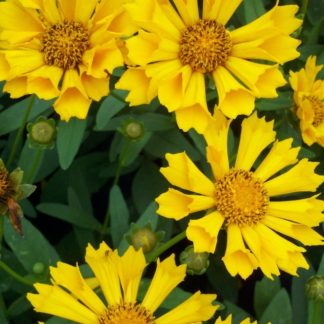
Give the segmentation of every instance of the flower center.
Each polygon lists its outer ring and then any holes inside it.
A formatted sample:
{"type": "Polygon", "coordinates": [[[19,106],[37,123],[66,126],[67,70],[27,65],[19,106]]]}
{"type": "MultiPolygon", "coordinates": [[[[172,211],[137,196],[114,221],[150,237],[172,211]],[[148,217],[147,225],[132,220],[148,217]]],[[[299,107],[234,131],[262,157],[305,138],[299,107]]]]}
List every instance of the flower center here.
{"type": "Polygon", "coordinates": [[[149,311],[139,304],[127,303],[122,303],[122,304],[111,306],[109,306],[106,312],[99,320],[99,324],[155,324],[154,317],[149,311]]]}
{"type": "Polygon", "coordinates": [[[316,96],[306,96],[305,98],[309,100],[311,102],[313,111],[314,111],[314,116],[313,121],[312,123],[314,127],[318,127],[320,125],[324,122],[324,102],[321,100],[316,96]]]}
{"type": "Polygon", "coordinates": [[[53,65],[63,69],[71,69],[77,67],[82,61],[82,57],[84,53],[90,46],[89,38],[89,34],[82,24],[78,22],[64,20],[62,23],[54,24],[45,31],[42,38],[42,46],[41,51],[43,54],[44,60],[46,64],[51,66],[53,65]]]}
{"type": "Polygon", "coordinates": [[[226,175],[215,183],[215,204],[218,211],[225,217],[226,225],[236,224],[240,226],[247,225],[251,226],[257,224],[265,215],[269,202],[269,198],[265,189],[262,181],[254,177],[253,172],[236,169],[231,169],[226,175]]]}
{"type": "Polygon", "coordinates": [[[8,172],[0,168],[0,203],[2,200],[6,200],[6,196],[7,196],[10,185],[10,182],[8,172]]]}
{"type": "Polygon", "coordinates": [[[183,65],[189,64],[194,71],[198,71],[204,73],[212,72],[219,66],[225,63],[232,50],[232,41],[230,35],[226,30],[224,26],[214,20],[202,19],[196,23],[187,27],[187,29],[182,33],[180,41],[179,59],[183,65]]]}

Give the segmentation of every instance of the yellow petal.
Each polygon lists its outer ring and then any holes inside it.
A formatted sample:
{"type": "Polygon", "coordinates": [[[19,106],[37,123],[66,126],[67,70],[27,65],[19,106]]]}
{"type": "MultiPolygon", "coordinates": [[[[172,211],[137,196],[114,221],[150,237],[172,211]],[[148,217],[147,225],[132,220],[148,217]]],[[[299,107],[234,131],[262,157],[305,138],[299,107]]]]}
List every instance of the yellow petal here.
{"type": "Polygon", "coordinates": [[[65,288],[69,291],[96,314],[101,314],[105,311],[106,307],[101,300],[93,291],[87,284],[81,275],[79,267],[75,267],[68,264],[62,262],[58,262],[56,267],[51,267],[50,270],[51,275],[57,285],[65,288]]]}
{"type": "Polygon", "coordinates": [[[301,242],[305,245],[324,245],[324,238],[319,234],[315,231],[306,225],[298,224],[278,218],[269,216],[266,216],[263,221],[263,223],[277,232],[284,234],[285,236],[289,236],[301,242]]]}
{"type": "Polygon", "coordinates": [[[278,263],[279,268],[292,275],[297,276],[298,276],[297,270],[300,268],[309,269],[309,265],[306,260],[302,253],[298,252],[289,252],[286,258],[282,259],[278,259],[277,263],[278,263]]]}
{"type": "Polygon", "coordinates": [[[4,54],[2,53],[0,53],[0,81],[8,79],[9,75],[10,67],[6,59],[4,54]]]}
{"type": "Polygon", "coordinates": [[[157,95],[157,90],[150,78],[146,76],[144,69],[138,68],[129,68],[123,74],[119,80],[115,85],[115,88],[118,89],[128,90],[129,94],[127,95],[126,100],[133,106],[150,103],[153,98],[157,95]]]}
{"type": "Polygon", "coordinates": [[[198,1],[196,0],[174,0],[174,3],[182,19],[186,25],[190,25],[193,24],[199,20],[198,1]]]}
{"type": "Polygon", "coordinates": [[[161,304],[166,298],[169,294],[178,284],[184,280],[186,271],[186,266],[184,265],[177,266],[175,263],[175,255],[173,254],[161,262],[158,259],[157,263],[157,267],[149,287],[141,305],[153,313],[161,304]]]}
{"type": "Polygon", "coordinates": [[[118,270],[119,257],[117,251],[113,251],[103,242],[99,245],[99,249],[95,250],[89,243],[86,250],[86,255],[85,259],[88,264],[98,280],[103,293],[109,305],[114,305],[119,304],[122,299],[122,295],[120,285],[118,270]]]}
{"type": "Polygon", "coordinates": [[[227,117],[232,118],[236,118],[239,114],[249,115],[253,111],[254,107],[254,101],[255,99],[253,94],[236,80],[223,66],[219,66],[213,73],[214,82],[215,82],[217,90],[219,97],[219,108],[227,117]]]}
{"type": "Polygon", "coordinates": [[[98,78],[92,77],[92,76],[85,73],[83,73],[81,77],[81,81],[84,88],[89,98],[98,101],[103,97],[108,95],[109,93],[109,78],[98,78]]]}
{"type": "Polygon", "coordinates": [[[223,147],[213,146],[207,146],[206,151],[208,163],[210,164],[215,179],[219,179],[225,175],[229,170],[229,164],[227,152],[227,148],[223,147]]]}
{"type": "Polygon", "coordinates": [[[208,196],[213,196],[214,190],[214,186],[213,182],[206,177],[195,165],[190,159],[185,152],[174,154],[166,154],[166,158],[170,166],[161,168],[160,171],[169,182],[175,186],[184,189],[197,193],[208,196]]]}
{"type": "Polygon", "coordinates": [[[187,195],[177,190],[173,189],[169,189],[168,191],[162,194],[155,200],[159,206],[157,213],[165,217],[174,219],[179,220],[194,212],[208,209],[214,205],[214,200],[210,197],[194,195],[187,195]]]}
{"type": "Polygon", "coordinates": [[[226,319],[222,320],[222,318],[220,317],[217,318],[215,322],[215,324],[232,324],[232,314],[231,314],[229,315],[228,315],[226,319]]]}
{"type": "Polygon", "coordinates": [[[297,162],[297,157],[300,149],[299,147],[293,148],[291,147],[293,140],[291,138],[281,141],[276,141],[273,145],[270,151],[255,171],[255,175],[262,180],[265,181],[278,172],[284,168],[288,166],[297,162]]]}
{"type": "Polygon", "coordinates": [[[270,201],[267,212],[268,215],[285,219],[289,220],[312,227],[317,226],[324,221],[324,214],[321,213],[324,209],[324,203],[322,200],[316,199],[318,195],[313,196],[313,197],[295,200],[283,201],[270,201]]]}
{"type": "Polygon", "coordinates": [[[96,324],[98,321],[98,316],[82,304],[75,298],[62,289],[55,285],[35,284],[34,286],[38,292],[38,294],[27,293],[27,298],[31,303],[34,307],[35,311],[61,317],[78,323],[85,324],[96,324]]]}
{"type": "Polygon", "coordinates": [[[319,185],[323,183],[324,176],[317,175],[314,170],[319,163],[315,162],[311,162],[306,159],[301,159],[299,163],[294,166],[286,172],[276,177],[265,182],[265,188],[267,191],[269,196],[274,196],[291,193],[308,191],[315,192],[319,185]]]}
{"type": "Polygon", "coordinates": [[[142,275],[146,265],[146,261],[142,250],[136,251],[131,245],[127,250],[121,258],[120,256],[120,261],[118,265],[118,271],[121,284],[123,291],[123,301],[130,303],[135,303],[136,301],[138,290],[142,275]]]}
{"type": "Polygon", "coordinates": [[[188,239],[193,242],[195,252],[205,252],[214,253],[216,248],[218,235],[220,229],[224,221],[224,217],[216,211],[215,211],[199,219],[195,220],[190,220],[187,228],[186,233],[188,239]]]}
{"type": "Polygon", "coordinates": [[[273,130],[274,121],[268,122],[265,121],[265,118],[258,118],[256,112],[253,115],[245,119],[242,123],[242,127],[239,146],[235,166],[235,168],[246,170],[250,170],[254,163],[257,158],[266,147],[275,140],[275,136],[276,134],[273,130]]]}
{"type": "Polygon", "coordinates": [[[53,66],[41,66],[41,67],[29,73],[28,76],[27,89],[28,93],[35,93],[40,98],[47,100],[57,97],[59,95],[59,91],[58,86],[61,79],[63,73],[63,69],[53,66]]]}
{"type": "Polygon", "coordinates": [[[207,294],[201,294],[200,292],[196,292],[196,293],[179,305],[160,317],[158,317],[155,321],[156,324],[167,324],[174,323],[181,324],[194,323],[204,321],[206,321],[212,317],[218,307],[219,306],[213,306],[212,303],[215,299],[217,295],[207,294]]]}
{"type": "Polygon", "coordinates": [[[21,77],[18,77],[7,81],[4,86],[3,91],[6,92],[10,93],[10,97],[13,98],[19,98],[27,94],[28,94],[27,89],[27,77],[23,77],[25,76],[21,77]]]}
{"type": "Polygon", "coordinates": [[[236,276],[238,274],[244,279],[248,278],[252,273],[258,266],[258,262],[254,255],[247,249],[245,247],[242,236],[240,228],[236,225],[229,225],[227,228],[227,242],[225,255],[222,259],[228,271],[232,276],[236,276]]]}
{"type": "Polygon", "coordinates": [[[204,132],[207,126],[211,116],[209,112],[206,108],[207,107],[196,104],[191,106],[183,108],[177,109],[175,112],[177,124],[179,128],[186,132],[193,128],[200,134],[204,132]]]}
{"type": "MultiPolygon", "coordinates": [[[[217,22],[223,24],[221,25],[226,25],[227,23],[234,13],[243,0],[223,0],[221,1],[220,2],[220,7],[215,19],[217,22]]],[[[216,1],[214,0],[216,2],[217,0],[216,1]]]]}

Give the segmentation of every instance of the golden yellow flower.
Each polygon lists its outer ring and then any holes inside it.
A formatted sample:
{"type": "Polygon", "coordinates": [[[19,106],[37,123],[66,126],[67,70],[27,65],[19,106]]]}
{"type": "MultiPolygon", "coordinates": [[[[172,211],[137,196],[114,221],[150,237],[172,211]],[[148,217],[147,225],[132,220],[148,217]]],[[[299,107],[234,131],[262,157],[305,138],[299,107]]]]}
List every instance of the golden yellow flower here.
{"type": "Polygon", "coordinates": [[[219,231],[223,228],[227,233],[227,245],[223,260],[231,276],[239,275],[246,279],[258,266],[268,278],[280,274],[279,268],[295,276],[298,267],[308,268],[308,264],[302,254],[306,249],[290,241],[285,237],[291,237],[305,245],[323,245],[323,237],[311,228],[324,221],[324,217],[321,213],[324,207],[324,202],[317,199],[316,195],[304,199],[288,198],[281,196],[302,192],[314,192],[323,181],[324,176],[317,175],[314,171],[318,163],[302,159],[298,161],[297,156],[300,148],[292,148],[292,138],[279,141],[275,140],[276,134],[273,130],[273,121],[267,122],[263,119],[259,119],[255,113],[243,121],[235,163],[231,166],[228,156],[228,134],[230,122],[217,110],[215,118],[208,126],[204,135],[207,142],[207,159],[213,175],[212,180],[203,174],[185,153],[171,154],[166,155],[169,166],[161,168],[161,172],[171,184],[193,194],[184,193],[176,189],[171,188],[156,199],[159,206],[158,213],[165,217],[180,220],[192,213],[207,210],[206,216],[190,220],[186,232],[187,238],[192,241],[196,252],[215,252],[219,231]],[[273,144],[265,156],[260,154],[272,143],[273,144]]]}
{"type": "Polygon", "coordinates": [[[300,41],[288,36],[300,26],[301,20],[294,17],[298,9],[297,5],[274,6],[271,10],[252,22],[242,27],[230,31],[226,26],[242,0],[202,0],[202,11],[200,15],[198,0],[190,0],[166,0],[135,0],[125,5],[125,7],[139,27],[139,33],[126,41],[129,59],[134,65],[125,72],[116,86],[130,91],[127,100],[133,105],[148,103],[157,94],[160,101],[170,112],[175,111],[179,127],[186,131],[193,126],[201,133],[205,127],[210,115],[207,108],[205,83],[207,75],[214,81],[218,95],[218,106],[227,117],[234,118],[240,114],[248,115],[253,111],[255,97],[273,98],[277,96],[276,88],[287,83],[278,69],[278,65],[300,56],[296,49],[300,41]]]}
{"type": "Polygon", "coordinates": [[[36,283],[35,287],[39,294],[28,293],[27,297],[36,311],[61,317],[79,323],[92,324],[168,324],[172,323],[183,324],[193,323],[207,320],[212,317],[217,307],[211,304],[217,295],[207,294],[202,294],[198,291],[178,306],[161,316],[154,316],[155,312],[170,293],[185,278],[186,266],[182,265],[176,266],[174,254],[162,261],[157,260],[157,267],[152,280],[143,300],[139,303],[137,296],[141,279],[146,263],[142,250],[136,251],[130,246],[123,256],[119,256],[117,250],[112,251],[105,243],[101,243],[99,249],[95,250],[90,244],[87,248],[85,259],[98,281],[107,305],[98,296],[82,276],[79,267],[59,262],[56,268],[51,267],[52,285],[36,283]]]}
{"type": "MultiPolygon", "coordinates": [[[[230,315],[225,319],[223,320],[219,317],[216,319],[215,324],[232,324],[232,315],[230,315]]],[[[240,324],[257,324],[257,321],[250,322],[252,321],[248,318],[247,318],[245,319],[241,321],[240,320],[240,324]]]]}
{"type": "Polygon", "coordinates": [[[74,116],[82,119],[86,117],[92,100],[98,100],[109,93],[109,76],[114,68],[123,64],[123,58],[116,40],[118,36],[134,33],[134,26],[129,22],[130,18],[122,7],[125,0],[14,0],[8,0],[0,3],[0,80],[6,80],[4,91],[9,92],[12,98],[17,98],[27,94],[35,94],[40,98],[47,100],[57,98],[54,104],[54,108],[64,121],[74,116]]]}
{"type": "Polygon", "coordinates": [[[316,56],[310,56],[306,62],[305,68],[303,68],[297,72],[290,71],[290,82],[291,86],[294,91],[294,99],[296,107],[296,114],[300,121],[300,127],[303,140],[307,145],[311,145],[316,142],[324,148],[324,80],[316,80],[317,75],[322,69],[324,65],[316,65],[316,56]]]}

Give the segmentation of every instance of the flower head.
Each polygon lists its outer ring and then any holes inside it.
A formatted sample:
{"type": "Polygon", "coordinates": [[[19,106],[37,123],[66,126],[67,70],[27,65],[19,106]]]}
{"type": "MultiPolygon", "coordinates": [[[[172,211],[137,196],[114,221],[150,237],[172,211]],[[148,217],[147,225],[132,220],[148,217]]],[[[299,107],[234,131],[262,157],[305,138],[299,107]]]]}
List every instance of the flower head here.
{"type": "Polygon", "coordinates": [[[214,313],[217,307],[212,305],[215,295],[202,294],[198,291],[177,307],[161,316],[156,316],[155,312],[173,289],[184,279],[186,270],[184,265],[176,266],[173,255],[162,261],[158,261],[154,276],[142,302],[137,301],[137,295],[142,275],[146,265],[142,250],[136,251],[130,246],[123,256],[119,256],[117,250],[113,251],[103,242],[97,251],[90,244],[87,248],[85,259],[98,281],[107,304],[98,297],[81,274],[78,266],[73,266],[60,262],[50,270],[53,281],[52,285],[42,284],[34,284],[38,294],[27,293],[27,297],[34,307],[36,311],[54,315],[71,320],[78,323],[109,324],[166,324],[173,323],[186,324],[208,320],[214,313]]]}
{"type": "Polygon", "coordinates": [[[49,1],[45,0],[35,1],[9,0],[0,2],[0,80],[7,80],[3,90],[10,93],[11,97],[17,98],[27,94],[37,94],[38,98],[49,99],[57,98],[54,104],[54,108],[64,121],[74,116],[82,119],[86,117],[92,100],[98,100],[109,93],[109,76],[114,68],[123,64],[123,58],[118,46],[117,37],[133,33],[134,29],[122,7],[124,0],[78,0],[74,1],[68,0],[49,1]]]}
{"type": "Polygon", "coordinates": [[[0,217],[5,216],[8,211],[10,222],[16,232],[22,235],[23,231],[21,223],[22,211],[18,203],[18,201],[27,197],[34,191],[36,187],[32,185],[26,184],[21,184],[23,177],[23,171],[19,168],[15,169],[10,174],[7,170],[5,165],[0,158],[0,217]]]}
{"type": "Polygon", "coordinates": [[[314,170],[318,163],[303,159],[298,161],[297,156],[300,149],[291,147],[292,139],[275,141],[276,134],[273,130],[273,122],[267,122],[263,119],[259,119],[255,113],[243,121],[238,149],[234,165],[230,164],[228,154],[228,132],[230,122],[217,110],[216,117],[207,127],[204,135],[207,143],[207,159],[213,175],[212,180],[201,172],[185,153],[171,154],[166,155],[169,166],[161,168],[161,172],[171,184],[190,193],[184,193],[176,189],[171,188],[156,199],[159,206],[158,213],[162,216],[179,220],[197,211],[208,211],[204,217],[190,220],[186,232],[187,238],[193,242],[195,252],[215,252],[219,231],[223,228],[227,233],[227,246],[223,260],[230,274],[247,278],[258,266],[268,278],[280,274],[279,268],[295,276],[298,267],[309,268],[302,254],[304,248],[285,238],[290,237],[306,245],[323,245],[323,237],[311,228],[317,226],[324,218],[321,213],[324,207],[324,203],[315,196],[303,199],[286,198],[282,196],[302,192],[314,192],[323,181],[324,177],[316,174],[314,170]],[[260,154],[272,143],[271,147],[263,159],[260,154]]]}
{"type": "Polygon", "coordinates": [[[310,56],[306,62],[305,68],[303,68],[297,72],[290,71],[290,84],[294,91],[294,99],[296,107],[296,114],[300,121],[300,127],[303,140],[307,145],[311,145],[316,142],[324,147],[324,80],[316,80],[317,75],[322,69],[324,65],[316,65],[316,57],[310,56]]]}
{"type": "Polygon", "coordinates": [[[124,74],[116,86],[130,91],[127,99],[133,105],[147,103],[157,94],[160,101],[170,112],[175,111],[179,127],[185,130],[194,127],[201,133],[207,124],[210,115],[208,111],[206,97],[205,77],[209,76],[215,83],[218,95],[218,106],[227,117],[234,118],[240,114],[249,115],[254,108],[255,97],[277,97],[276,88],[286,83],[278,68],[278,65],[298,57],[296,49],[301,42],[288,36],[300,26],[301,20],[294,17],[299,7],[293,5],[281,6],[275,5],[271,10],[252,22],[242,27],[232,30],[225,26],[243,0],[203,0],[201,15],[197,0],[162,1],[158,0],[135,0],[124,6],[139,26],[139,33],[126,41],[129,60],[134,64],[124,74]]]}

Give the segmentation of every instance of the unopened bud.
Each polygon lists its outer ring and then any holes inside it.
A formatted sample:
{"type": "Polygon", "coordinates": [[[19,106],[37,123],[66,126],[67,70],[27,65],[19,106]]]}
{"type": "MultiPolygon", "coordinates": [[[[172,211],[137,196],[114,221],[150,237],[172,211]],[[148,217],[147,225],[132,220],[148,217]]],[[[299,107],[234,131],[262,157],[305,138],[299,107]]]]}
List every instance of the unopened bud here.
{"type": "Polygon", "coordinates": [[[38,262],[34,264],[32,269],[33,271],[33,273],[37,274],[41,274],[43,273],[45,269],[45,265],[43,263],[39,262],[38,262]]]}
{"type": "Polygon", "coordinates": [[[54,143],[56,136],[56,127],[54,119],[47,119],[41,115],[35,122],[27,124],[28,136],[30,141],[30,145],[34,148],[39,148],[48,149],[54,147],[54,143]]]}
{"type": "Polygon", "coordinates": [[[146,226],[145,227],[137,229],[135,229],[131,235],[130,239],[132,244],[136,250],[142,248],[144,253],[147,253],[153,250],[157,243],[157,238],[156,234],[150,227],[146,226]]]}
{"type": "Polygon", "coordinates": [[[125,125],[124,130],[125,134],[131,139],[134,140],[138,139],[143,136],[144,132],[144,128],[142,124],[136,121],[130,121],[125,125]]]}
{"type": "Polygon", "coordinates": [[[206,252],[202,253],[196,253],[195,254],[194,249],[192,245],[188,246],[185,250],[181,252],[180,257],[180,262],[187,265],[187,273],[191,275],[201,275],[205,273],[208,268],[209,264],[209,253],[206,252]]]}
{"type": "Polygon", "coordinates": [[[316,301],[324,301],[324,276],[315,275],[315,276],[310,277],[306,284],[305,291],[306,289],[306,295],[308,298],[308,299],[316,301]]]}

